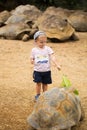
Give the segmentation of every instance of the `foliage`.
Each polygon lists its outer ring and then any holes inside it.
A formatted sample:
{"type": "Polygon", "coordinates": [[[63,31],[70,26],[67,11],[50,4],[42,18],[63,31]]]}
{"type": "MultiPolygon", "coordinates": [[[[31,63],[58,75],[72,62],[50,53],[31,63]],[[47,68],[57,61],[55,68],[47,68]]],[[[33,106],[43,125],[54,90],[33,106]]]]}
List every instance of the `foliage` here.
{"type": "Polygon", "coordinates": [[[49,6],[62,7],[62,8],[75,9],[82,9],[87,11],[87,0],[2,0],[4,1],[0,1],[0,10],[3,8],[4,11],[6,9],[11,10],[16,7],[16,6],[21,5],[29,4],[37,6],[39,9],[44,10],[49,6]]]}
{"type": "MultiPolygon", "coordinates": [[[[63,75],[62,80],[61,86],[64,87],[68,88],[71,87],[71,83],[67,76],[63,75]]],[[[77,89],[73,89],[75,90],[73,91],[75,95],[79,95],[79,93],[77,89]]]]}
{"type": "Polygon", "coordinates": [[[70,87],[71,86],[71,82],[70,81],[67,77],[68,76],[63,75],[62,80],[61,86],[64,87],[70,87]]]}
{"type": "MultiPolygon", "coordinates": [[[[61,0],[63,1],[59,0],[34,0],[34,3],[37,4],[38,8],[40,4],[43,8],[44,4],[45,6],[49,6],[62,7],[70,9],[86,9],[87,7],[87,0],[61,0]]],[[[28,0],[26,1],[31,1],[29,0],[28,0]]]]}

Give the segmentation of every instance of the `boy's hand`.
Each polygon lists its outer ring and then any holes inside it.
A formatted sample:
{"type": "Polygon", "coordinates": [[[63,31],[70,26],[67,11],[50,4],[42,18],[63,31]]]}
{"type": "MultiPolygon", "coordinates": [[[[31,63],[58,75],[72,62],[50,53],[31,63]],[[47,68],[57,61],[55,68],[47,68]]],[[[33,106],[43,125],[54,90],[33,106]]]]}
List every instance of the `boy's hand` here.
{"type": "Polygon", "coordinates": [[[30,59],[31,64],[34,64],[34,59],[30,59]]]}
{"type": "Polygon", "coordinates": [[[61,70],[61,66],[59,64],[57,67],[58,70],[61,70]]]}

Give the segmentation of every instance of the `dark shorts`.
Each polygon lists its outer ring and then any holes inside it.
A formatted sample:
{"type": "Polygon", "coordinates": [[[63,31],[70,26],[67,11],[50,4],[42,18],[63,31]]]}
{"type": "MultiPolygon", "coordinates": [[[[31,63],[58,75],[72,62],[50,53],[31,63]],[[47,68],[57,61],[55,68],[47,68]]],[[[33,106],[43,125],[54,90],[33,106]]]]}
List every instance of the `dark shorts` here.
{"type": "Polygon", "coordinates": [[[50,84],[52,83],[51,75],[51,71],[44,72],[40,72],[34,71],[33,74],[33,81],[37,83],[50,84]]]}

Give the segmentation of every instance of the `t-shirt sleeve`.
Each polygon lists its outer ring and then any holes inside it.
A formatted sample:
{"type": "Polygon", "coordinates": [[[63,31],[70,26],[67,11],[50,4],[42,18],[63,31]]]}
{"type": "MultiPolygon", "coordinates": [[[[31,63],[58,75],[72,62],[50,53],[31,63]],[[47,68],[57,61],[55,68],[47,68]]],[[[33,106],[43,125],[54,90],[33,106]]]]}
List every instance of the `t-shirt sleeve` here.
{"type": "Polygon", "coordinates": [[[48,48],[48,54],[50,55],[54,53],[54,52],[49,46],[48,48]]]}

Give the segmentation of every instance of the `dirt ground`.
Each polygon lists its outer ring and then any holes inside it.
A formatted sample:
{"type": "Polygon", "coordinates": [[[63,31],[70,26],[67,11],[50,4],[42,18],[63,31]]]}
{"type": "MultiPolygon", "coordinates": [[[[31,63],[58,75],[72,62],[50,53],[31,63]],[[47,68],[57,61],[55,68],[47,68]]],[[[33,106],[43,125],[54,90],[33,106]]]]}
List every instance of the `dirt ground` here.
{"type": "MultiPolygon", "coordinates": [[[[29,58],[31,49],[34,45],[33,40],[26,42],[18,41],[4,40],[0,40],[0,130],[26,130],[28,129],[27,118],[32,111],[35,103],[33,101],[35,93],[35,85],[32,80],[32,75],[33,67],[30,63],[29,58]]],[[[48,43],[48,44],[54,51],[58,60],[62,67],[62,71],[59,72],[52,64],[52,75],[53,82],[50,86],[49,84],[49,89],[56,86],[60,86],[63,74],[66,74],[72,83],[72,87],[73,86],[79,90],[79,92],[81,100],[85,113],[85,118],[80,127],[79,130],[87,130],[87,33],[77,33],[80,39],[81,40],[73,42],[69,41],[64,43],[48,43]]]]}

